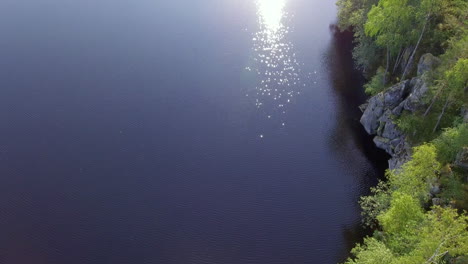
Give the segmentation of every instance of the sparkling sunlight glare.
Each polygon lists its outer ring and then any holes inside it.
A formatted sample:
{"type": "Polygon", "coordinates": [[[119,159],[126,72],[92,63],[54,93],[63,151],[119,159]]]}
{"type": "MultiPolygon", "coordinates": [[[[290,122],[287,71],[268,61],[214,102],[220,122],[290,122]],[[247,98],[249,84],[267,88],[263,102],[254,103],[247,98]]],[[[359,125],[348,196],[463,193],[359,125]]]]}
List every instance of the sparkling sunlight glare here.
{"type": "Polygon", "coordinates": [[[279,30],[282,25],[281,21],[284,15],[284,8],[286,4],[286,0],[258,0],[257,5],[258,5],[258,9],[262,22],[266,27],[270,31],[275,32],[279,30]]]}

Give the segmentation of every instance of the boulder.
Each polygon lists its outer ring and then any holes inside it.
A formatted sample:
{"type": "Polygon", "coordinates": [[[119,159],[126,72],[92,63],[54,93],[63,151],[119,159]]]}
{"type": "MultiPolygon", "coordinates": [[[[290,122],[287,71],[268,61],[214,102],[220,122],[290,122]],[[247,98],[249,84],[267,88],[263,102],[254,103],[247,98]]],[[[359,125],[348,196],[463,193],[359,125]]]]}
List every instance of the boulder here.
{"type": "Polygon", "coordinates": [[[413,78],[411,81],[411,91],[409,95],[405,100],[403,106],[404,109],[413,112],[420,109],[425,105],[422,99],[427,93],[429,89],[425,81],[424,81],[420,78],[413,78]]]}
{"type": "MultiPolygon", "coordinates": [[[[363,126],[368,134],[373,135],[378,134],[379,126],[382,130],[380,117],[388,110],[392,110],[396,108],[400,107],[400,110],[396,111],[399,116],[404,106],[402,103],[406,98],[410,92],[411,88],[408,81],[403,81],[391,87],[384,92],[382,92],[370,98],[367,104],[361,105],[359,109],[363,110],[363,114],[360,121],[363,126]]],[[[391,115],[392,111],[388,111],[391,115]]]]}
{"type": "Polygon", "coordinates": [[[432,203],[434,206],[439,205],[439,206],[442,205],[442,201],[441,198],[433,198],[432,201],[432,203]]]}
{"type": "Polygon", "coordinates": [[[410,144],[406,141],[403,135],[399,138],[400,140],[394,150],[395,154],[399,156],[401,156],[405,159],[407,159],[412,153],[412,148],[410,144]]]}
{"type": "Polygon", "coordinates": [[[440,59],[436,57],[429,53],[425,53],[427,54],[422,55],[419,61],[417,68],[417,72],[418,76],[420,76],[424,74],[424,73],[433,69],[439,65],[441,61],[440,60],[440,59]]]}
{"type": "Polygon", "coordinates": [[[368,103],[365,103],[361,105],[360,104],[359,109],[360,109],[363,114],[364,112],[368,106],[368,103]]]}
{"type": "Polygon", "coordinates": [[[390,145],[390,140],[386,138],[378,136],[375,136],[373,140],[376,146],[381,149],[385,150],[387,153],[391,154],[392,152],[390,145]]]}
{"type": "Polygon", "coordinates": [[[392,159],[388,162],[391,169],[397,168],[408,160],[408,148],[404,136],[399,130],[396,124],[393,120],[393,116],[398,117],[404,109],[405,105],[405,101],[408,97],[412,88],[411,81],[403,81],[374,96],[369,99],[368,103],[361,106],[363,110],[363,114],[360,121],[369,135],[376,135],[373,140],[377,147],[382,149],[392,156],[392,159]]]}
{"type": "Polygon", "coordinates": [[[401,136],[402,135],[395,124],[392,119],[392,111],[388,110],[379,118],[380,125],[382,128],[379,134],[383,137],[386,138],[390,139],[394,139],[401,136]]]}
{"type": "Polygon", "coordinates": [[[361,124],[363,125],[365,129],[368,134],[373,135],[377,132],[377,129],[379,125],[378,123],[378,119],[380,118],[384,111],[383,95],[384,94],[380,93],[379,94],[371,98],[368,103],[367,107],[364,112],[360,120],[361,124]]]}
{"type": "Polygon", "coordinates": [[[434,196],[440,193],[440,186],[437,184],[435,184],[431,186],[430,193],[433,197],[434,196]]]}
{"type": "Polygon", "coordinates": [[[410,160],[410,157],[408,156],[394,156],[394,157],[390,159],[388,163],[389,163],[389,169],[391,170],[395,170],[401,168],[402,165],[406,163],[406,162],[410,160]]]}
{"type": "Polygon", "coordinates": [[[402,101],[399,105],[392,110],[392,114],[395,116],[400,116],[402,113],[404,109],[405,101],[402,101]]]}
{"type": "MultiPolygon", "coordinates": [[[[426,106],[423,100],[429,89],[423,77],[419,76],[412,79],[403,81],[390,87],[384,91],[370,98],[367,103],[359,106],[363,114],[360,120],[361,123],[369,135],[375,135],[373,140],[377,147],[383,149],[392,157],[389,161],[389,165],[390,169],[397,169],[411,158],[411,146],[406,140],[405,135],[399,130],[397,125],[394,121],[402,114],[404,110],[414,112],[422,109],[426,106]]],[[[436,66],[440,61],[439,59],[430,54],[424,54],[421,58],[418,67],[418,75],[420,75],[436,66]]],[[[468,113],[463,112],[463,116],[468,120],[468,113]]]]}
{"type": "MultiPolygon", "coordinates": [[[[394,161],[401,160],[407,160],[407,154],[406,149],[404,146],[406,142],[401,138],[396,138],[392,140],[384,137],[379,136],[375,136],[373,140],[375,145],[379,148],[384,150],[396,160],[394,161]],[[406,151],[401,151],[404,150],[406,151]]],[[[396,163],[400,163],[399,161],[396,163]]]]}
{"type": "Polygon", "coordinates": [[[386,108],[393,108],[399,105],[406,97],[409,93],[410,90],[409,81],[404,81],[394,85],[384,92],[384,104],[386,108]]]}

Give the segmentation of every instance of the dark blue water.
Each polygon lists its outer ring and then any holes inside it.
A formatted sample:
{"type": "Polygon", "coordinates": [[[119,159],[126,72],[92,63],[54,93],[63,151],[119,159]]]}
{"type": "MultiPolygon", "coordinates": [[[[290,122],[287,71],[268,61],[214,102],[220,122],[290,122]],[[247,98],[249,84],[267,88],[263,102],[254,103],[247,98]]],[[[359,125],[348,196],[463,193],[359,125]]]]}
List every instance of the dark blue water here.
{"type": "Polygon", "coordinates": [[[329,25],[335,22],[336,11],[334,1],[287,0],[281,22],[284,33],[277,42],[290,49],[281,58],[292,59],[291,75],[286,76],[291,85],[274,83],[270,95],[261,95],[269,72],[258,60],[262,52],[271,53],[270,49],[254,50],[265,43],[255,38],[262,29],[258,8],[254,0],[187,0],[183,1],[143,0],[1,0],[0,9],[0,263],[14,264],[181,263],[265,264],[288,263],[335,263],[344,259],[353,243],[360,239],[358,197],[366,192],[383,168],[385,161],[373,147],[358,123],[359,113],[357,106],[364,100],[359,73],[352,69],[350,35],[335,33],[329,25]],[[274,99],[279,90],[284,93],[282,98],[274,99]]]}

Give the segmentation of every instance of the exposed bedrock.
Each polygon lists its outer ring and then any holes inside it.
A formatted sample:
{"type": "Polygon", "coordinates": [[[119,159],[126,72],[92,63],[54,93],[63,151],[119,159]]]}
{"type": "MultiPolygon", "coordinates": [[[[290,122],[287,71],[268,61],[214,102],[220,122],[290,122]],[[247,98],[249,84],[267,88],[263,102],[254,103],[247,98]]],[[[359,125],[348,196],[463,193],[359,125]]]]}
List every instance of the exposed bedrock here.
{"type": "Polygon", "coordinates": [[[439,59],[430,54],[424,54],[421,58],[418,64],[418,76],[409,80],[405,80],[390,87],[384,91],[370,98],[367,103],[359,108],[364,111],[360,121],[369,135],[373,135],[376,146],[386,151],[392,157],[389,161],[389,169],[397,169],[411,157],[411,147],[407,140],[405,135],[399,130],[394,120],[396,120],[402,114],[403,110],[414,112],[421,109],[426,106],[422,99],[428,91],[428,87],[423,78],[423,74],[439,64],[439,59]]]}

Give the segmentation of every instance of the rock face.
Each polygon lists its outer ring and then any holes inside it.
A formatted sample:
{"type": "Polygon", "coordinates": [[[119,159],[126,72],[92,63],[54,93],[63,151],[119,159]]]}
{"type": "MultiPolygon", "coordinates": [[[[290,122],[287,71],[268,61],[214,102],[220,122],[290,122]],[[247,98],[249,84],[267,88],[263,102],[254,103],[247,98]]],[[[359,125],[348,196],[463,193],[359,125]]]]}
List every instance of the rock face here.
{"type": "Polygon", "coordinates": [[[364,127],[367,133],[375,136],[373,140],[376,146],[384,150],[393,157],[389,161],[389,168],[394,169],[398,168],[409,159],[411,148],[393,120],[400,115],[404,109],[415,109],[416,103],[412,92],[416,87],[411,85],[411,83],[416,83],[417,81],[404,81],[391,87],[386,91],[378,94],[370,98],[361,118],[360,122],[364,127]],[[412,107],[404,107],[409,104],[412,107]]]}
{"type": "Polygon", "coordinates": [[[432,69],[436,67],[441,63],[440,59],[436,57],[429,53],[425,53],[427,54],[422,55],[418,64],[418,68],[417,73],[418,75],[422,75],[423,73],[432,69]]]}
{"type": "Polygon", "coordinates": [[[428,88],[421,75],[439,64],[439,59],[430,54],[426,54],[422,56],[418,65],[418,76],[410,80],[405,80],[370,98],[366,104],[359,107],[364,112],[360,121],[369,135],[374,135],[374,142],[376,146],[386,151],[392,157],[389,161],[389,169],[396,169],[410,159],[411,153],[411,147],[408,143],[405,136],[398,128],[394,121],[398,117],[402,114],[403,110],[414,112],[421,109],[425,106],[422,101],[423,98],[428,91],[428,88]]]}

